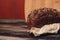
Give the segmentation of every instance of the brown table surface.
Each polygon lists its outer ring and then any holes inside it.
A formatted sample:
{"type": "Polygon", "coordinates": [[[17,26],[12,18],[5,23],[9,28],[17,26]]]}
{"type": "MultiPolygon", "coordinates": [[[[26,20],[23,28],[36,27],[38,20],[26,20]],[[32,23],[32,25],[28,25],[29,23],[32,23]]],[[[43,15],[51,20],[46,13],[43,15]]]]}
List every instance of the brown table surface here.
{"type": "MultiPolygon", "coordinates": [[[[56,35],[50,35],[44,36],[37,38],[39,37],[35,37],[31,36],[27,30],[30,30],[26,27],[17,26],[7,25],[0,25],[0,36],[4,36],[8,36],[8,38],[13,37],[11,38],[15,37],[13,38],[18,37],[18,39],[21,38],[23,40],[59,40],[60,38],[60,34],[56,35]]],[[[0,38],[1,38],[2,37],[0,37],[0,38]]],[[[5,38],[6,37],[4,37],[4,38],[5,38]]]]}

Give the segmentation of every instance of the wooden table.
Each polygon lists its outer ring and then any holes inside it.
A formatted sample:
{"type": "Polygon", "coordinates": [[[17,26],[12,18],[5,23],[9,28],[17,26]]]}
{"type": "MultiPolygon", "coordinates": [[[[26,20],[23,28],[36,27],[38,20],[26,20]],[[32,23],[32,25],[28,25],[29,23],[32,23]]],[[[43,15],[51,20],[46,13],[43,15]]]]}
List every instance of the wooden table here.
{"type": "Polygon", "coordinates": [[[42,37],[40,36],[40,37],[35,37],[30,35],[30,33],[27,30],[29,30],[28,28],[25,28],[25,27],[20,27],[21,26],[3,25],[3,26],[0,26],[0,39],[3,39],[3,40],[5,39],[5,40],[60,40],[60,34],[57,35],[47,35],[47,36],[43,36],[42,37]],[[5,38],[3,39],[3,38],[5,38]]]}

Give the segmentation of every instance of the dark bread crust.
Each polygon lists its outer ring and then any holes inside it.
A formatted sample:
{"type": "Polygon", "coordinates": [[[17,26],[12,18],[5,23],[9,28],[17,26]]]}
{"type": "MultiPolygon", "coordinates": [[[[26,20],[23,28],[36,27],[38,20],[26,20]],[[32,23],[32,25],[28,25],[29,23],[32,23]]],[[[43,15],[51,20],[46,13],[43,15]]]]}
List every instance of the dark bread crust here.
{"type": "Polygon", "coordinates": [[[33,27],[38,27],[39,28],[43,26],[43,25],[55,23],[60,23],[60,12],[55,9],[49,8],[42,8],[40,9],[34,10],[28,15],[27,22],[28,26],[33,27]]]}

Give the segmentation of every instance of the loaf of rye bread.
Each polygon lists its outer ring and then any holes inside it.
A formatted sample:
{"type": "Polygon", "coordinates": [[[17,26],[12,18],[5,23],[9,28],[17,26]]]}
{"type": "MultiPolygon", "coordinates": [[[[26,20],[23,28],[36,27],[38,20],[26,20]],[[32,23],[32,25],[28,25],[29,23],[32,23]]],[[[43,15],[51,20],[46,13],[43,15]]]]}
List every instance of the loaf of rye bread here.
{"type": "Polygon", "coordinates": [[[41,9],[37,9],[32,11],[31,12],[28,16],[27,21],[27,25],[28,23],[29,28],[34,27],[40,28],[45,25],[55,23],[60,23],[60,12],[58,10],[51,8],[39,8],[41,9]]]}

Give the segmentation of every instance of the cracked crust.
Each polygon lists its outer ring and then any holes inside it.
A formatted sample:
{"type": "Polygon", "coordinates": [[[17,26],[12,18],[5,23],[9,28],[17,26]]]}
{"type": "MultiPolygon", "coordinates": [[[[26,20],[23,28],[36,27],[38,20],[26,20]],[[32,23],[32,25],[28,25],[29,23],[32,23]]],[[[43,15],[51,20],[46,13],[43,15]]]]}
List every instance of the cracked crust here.
{"type": "Polygon", "coordinates": [[[27,23],[30,28],[32,27],[36,27],[41,28],[43,25],[55,23],[60,23],[60,12],[58,10],[51,8],[39,8],[41,9],[34,10],[29,14],[27,19],[27,23]]]}

